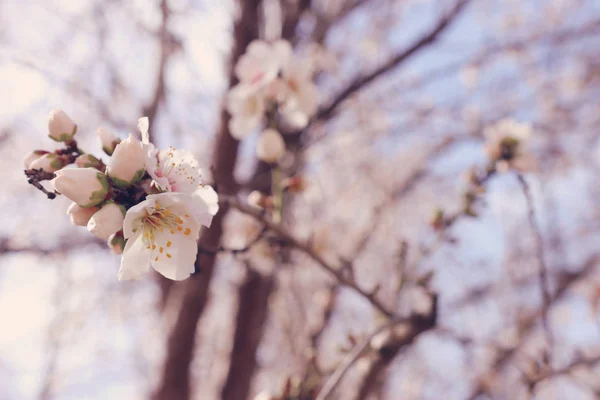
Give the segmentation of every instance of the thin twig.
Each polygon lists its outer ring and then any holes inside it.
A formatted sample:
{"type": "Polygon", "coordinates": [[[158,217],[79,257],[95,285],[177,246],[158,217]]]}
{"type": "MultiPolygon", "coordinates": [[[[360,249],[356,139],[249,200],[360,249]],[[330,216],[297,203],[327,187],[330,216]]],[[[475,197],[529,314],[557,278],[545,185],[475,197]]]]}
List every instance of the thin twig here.
{"type": "Polygon", "coordinates": [[[349,354],[341,365],[331,376],[326,382],[316,398],[316,400],[325,400],[335,389],[349,369],[358,361],[368,347],[374,337],[398,322],[393,320],[392,320],[376,329],[360,344],[355,347],[353,351],[349,354]]]}
{"type": "Polygon", "coordinates": [[[201,246],[198,247],[198,252],[206,254],[229,253],[236,255],[248,252],[251,248],[259,242],[265,236],[268,231],[268,227],[264,225],[257,235],[244,246],[240,248],[230,248],[222,246],[215,248],[211,249],[205,248],[201,246]]]}
{"type": "Polygon", "coordinates": [[[286,242],[306,254],[325,270],[342,284],[352,289],[367,300],[379,311],[388,318],[392,318],[395,315],[375,297],[375,293],[369,293],[358,286],[355,281],[345,276],[341,270],[331,265],[321,256],[314,251],[308,243],[302,242],[287,231],[284,227],[269,220],[260,212],[251,207],[240,202],[236,197],[222,194],[220,194],[220,200],[224,201],[241,212],[251,216],[263,223],[266,227],[274,232],[286,242]]]}
{"type": "Polygon", "coordinates": [[[517,177],[523,191],[527,203],[529,224],[534,234],[536,249],[536,255],[539,265],[539,269],[538,271],[543,304],[542,305],[542,320],[548,337],[550,352],[552,347],[552,333],[550,328],[547,313],[551,303],[552,296],[548,285],[547,266],[545,260],[544,246],[541,231],[536,219],[536,213],[533,199],[529,185],[521,173],[517,173],[517,177]]]}
{"type": "Polygon", "coordinates": [[[338,94],[330,104],[324,108],[320,109],[313,120],[324,120],[334,114],[338,107],[342,103],[352,95],[381,76],[393,69],[409,58],[420,50],[435,42],[439,36],[456,18],[465,7],[470,0],[459,0],[450,12],[442,17],[431,31],[426,34],[405,50],[393,57],[384,64],[368,74],[361,76],[354,80],[351,84],[338,94]]]}

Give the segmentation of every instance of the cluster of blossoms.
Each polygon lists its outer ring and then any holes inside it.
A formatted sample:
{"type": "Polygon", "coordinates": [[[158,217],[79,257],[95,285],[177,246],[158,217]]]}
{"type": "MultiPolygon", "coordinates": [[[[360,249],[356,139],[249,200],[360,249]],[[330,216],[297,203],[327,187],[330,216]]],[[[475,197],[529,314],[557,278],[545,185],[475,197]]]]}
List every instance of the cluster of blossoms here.
{"type": "Polygon", "coordinates": [[[218,212],[218,196],[212,188],[201,183],[201,176],[197,161],[190,152],[172,149],[158,150],[149,140],[149,123],[147,118],[139,119],[138,126],[143,140],[138,140],[131,134],[123,141],[104,128],[98,128],[97,133],[104,152],[111,157],[106,165],[98,158],[83,152],[78,148],[75,138],[77,126],[62,110],[53,110],[49,117],[49,138],[64,143],[65,148],[52,152],[37,150],[25,157],[25,172],[30,182],[53,198],[57,192],[73,201],[67,212],[73,224],[87,227],[88,231],[100,238],[108,241],[108,245],[115,253],[122,254],[121,265],[118,274],[119,280],[140,279],[151,267],[169,279],[178,280],[187,279],[193,272],[198,249],[197,242],[201,226],[210,226],[213,216],[218,212]],[[56,193],[48,193],[38,182],[51,179],[56,193]]]}
{"type": "Polygon", "coordinates": [[[483,169],[471,168],[466,175],[468,189],[464,192],[462,209],[454,215],[447,215],[441,210],[437,210],[431,221],[432,227],[437,230],[442,230],[453,224],[460,215],[477,216],[475,206],[480,198],[485,192],[488,181],[496,174],[510,171],[525,172],[535,169],[535,160],[530,153],[528,147],[532,130],[529,124],[515,121],[511,119],[503,119],[486,127],[483,133],[485,140],[484,151],[489,160],[489,164],[483,169]]]}
{"type": "Polygon", "coordinates": [[[529,155],[528,146],[532,131],[530,125],[526,123],[522,123],[509,119],[503,119],[487,127],[484,131],[484,136],[486,140],[484,147],[485,152],[493,164],[494,169],[498,172],[505,172],[509,170],[513,170],[525,172],[534,168],[534,159],[529,155]]]}
{"type": "Polygon", "coordinates": [[[234,71],[240,82],[227,93],[227,109],[231,116],[229,130],[232,136],[240,140],[258,129],[265,128],[259,138],[256,149],[258,158],[269,163],[275,163],[285,152],[285,143],[280,133],[304,128],[316,111],[318,103],[318,90],[313,81],[314,69],[313,64],[309,59],[303,60],[294,56],[290,43],[281,39],[272,43],[256,40],[248,46],[244,55],[239,59],[234,71]]]}

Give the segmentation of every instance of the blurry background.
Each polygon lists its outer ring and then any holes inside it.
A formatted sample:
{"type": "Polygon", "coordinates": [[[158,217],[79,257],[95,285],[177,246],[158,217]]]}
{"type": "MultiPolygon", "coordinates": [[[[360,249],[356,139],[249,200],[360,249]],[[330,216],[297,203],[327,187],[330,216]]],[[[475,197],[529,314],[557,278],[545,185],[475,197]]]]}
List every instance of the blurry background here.
{"type": "MultiPolygon", "coordinates": [[[[599,284],[600,229],[598,132],[600,128],[600,3],[594,0],[164,0],[8,1],[0,2],[0,157],[3,173],[0,206],[0,400],[9,399],[276,399],[313,399],[326,382],[335,383],[330,399],[594,399],[600,396],[600,371],[595,364],[600,353],[599,284]],[[349,261],[357,283],[397,313],[425,315],[395,332],[376,336],[350,364],[348,358],[383,322],[370,303],[329,276],[304,254],[274,240],[262,240],[242,255],[223,254],[198,260],[204,271],[185,282],[170,284],[154,274],[139,282],[117,282],[119,259],[84,230],[70,225],[65,198],[48,201],[23,176],[22,159],[31,149],[56,146],[46,136],[48,111],[63,108],[79,126],[78,141],[84,149],[100,154],[94,131],[102,125],[124,136],[135,130],[137,117],[150,116],[152,140],[162,148],[169,145],[194,151],[212,183],[211,165],[226,191],[242,195],[269,184],[269,171],[254,159],[254,136],[237,145],[228,135],[223,103],[232,64],[252,38],[274,39],[282,36],[319,62],[320,110],[307,130],[289,137],[286,174],[300,174],[309,182],[305,192],[285,196],[284,226],[334,266],[349,261]],[[553,297],[548,309],[548,327],[544,330],[535,237],[529,224],[525,198],[514,172],[492,178],[476,218],[461,218],[442,236],[428,224],[437,209],[460,210],[466,170],[485,165],[483,127],[508,116],[533,126],[531,150],[537,161],[537,170],[524,174],[532,193],[553,297]],[[546,336],[552,337],[551,352],[544,350],[546,336]],[[331,374],[346,372],[338,381],[331,374]]],[[[232,210],[210,230],[207,241],[242,248],[261,227],[252,219],[232,210]]]]}

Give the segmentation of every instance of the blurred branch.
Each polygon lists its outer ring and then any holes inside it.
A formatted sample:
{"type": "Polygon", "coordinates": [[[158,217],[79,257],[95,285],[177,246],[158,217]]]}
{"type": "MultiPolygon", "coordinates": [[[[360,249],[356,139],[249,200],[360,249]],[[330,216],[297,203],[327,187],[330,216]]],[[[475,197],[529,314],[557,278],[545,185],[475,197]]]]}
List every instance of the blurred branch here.
{"type": "Polygon", "coordinates": [[[371,342],[374,337],[395,325],[398,321],[391,320],[374,331],[363,340],[363,342],[356,346],[343,362],[339,368],[331,375],[317,395],[316,400],[326,400],[333,392],[349,369],[356,363],[370,346],[371,342]]]}
{"type": "Polygon", "coordinates": [[[539,279],[542,296],[542,320],[548,338],[549,346],[549,355],[552,350],[553,336],[550,325],[548,320],[547,311],[550,305],[551,299],[551,293],[548,284],[547,267],[545,259],[543,238],[536,219],[536,214],[533,197],[529,185],[521,173],[517,173],[517,178],[525,196],[528,212],[528,217],[529,223],[535,237],[536,255],[539,265],[538,269],[539,279]]]}
{"type": "MultiPolygon", "coordinates": [[[[540,317],[544,317],[539,311],[522,320],[519,325],[519,335],[521,339],[516,345],[511,348],[503,350],[498,350],[497,354],[486,376],[482,378],[468,399],[473,400],[484,394],[489,393],[493,389],[492,378],[504,368],[521,349],[536,326],[536,324],[540,317]]],[[[573,285],[581,280],[586,279],[591,272],[596,268],[597,264],[600,260],[600,254],[594,254],[586,260],[582,269],[578,272],[565,274],[559,282],[557,290],[551,298],[548,308],[541,310],[547,312],[551,306],[557,302],[573,285]]]]}
{"type": "MultiPolygon", "coordinates": [[[[343,270],[348,268],[339,269],[331,265],[315,251],[311,247],[308,243],[304,243],[297,239],[283,227],[265,218],[263,214],[255,209],[242,203],[236,197],[220,194],[220,200],[228,204],[236,209],[257,219],[283,239],[285,243],[289,244],[306,254],[340,283],[352,289],[368,301],[380,312],[386,317],[391,318],[395,315],[389,310],[378,300],[373,292],[369,293],[359,287],[357,283],[351,278],[346,277],[343,270]]],[[[351,267],[350,264],[345,267],[351,267]]]]}
{"type": "Polygon", "coordinates": [[[28,253],[43,256],[47,256],[59,253],[64,253],[77,250],[90,245],[96,245],[100,247],[106,248],[106,243],[94,237],[86,237],[82,239],[74,240],[70,239],[61,241],[53,247],[47,248],[41,247],[37,245],[17,246],[10,245],[11,239],[6,237],[0,237],[0,256],[10,254],[28,253]]]}
{"type": "Polygon", "coordinates": [[[537,384],[545,380],[553,378],[560,375],[564,375],[571,374],[575,370],[584,367],[592,368],[596,366],[600,361],[600,355],[595,357],[578,359],[570,363],[566,366],[562,368],[558,369],[548,369],[538,373],[533,376],[528,377],[527,380],[531,390],[533,390],[537,384]]]}
{"type": "Polygon", "coordinates": [[[312,121],[324,120],[332,116],[341,104],[352,95],[378,78],[398,66],[403,62],[419,51],[434,43],[450,24],[454,21],[469,2],[471,0],[459,0],[451,11],[441,18],[433,29],[414,43],[407,49],[393,57],[384,64],[370,73],[357,78],[352,82],[346,88],[336,95],[329,105],[319,110],[312,121]]]}
{"type": "MultiPolygon", "coordinates": [[[[397,319],[393,319],[385,325],[374,332],[362,343],[356,346],[347,359],[331,376],[317,396],[317,400],[325,400],[330,396],[345,374],[361,357],[371,344],[370,348],[376,352],[377,356],[372,362],[368,370],[365,382],[370,382],[380,375],[399,352],[404,347],[411,344],[420,334],[434,328],[437,322],[437,295],[432,295],[432,304],[430,312],[426,315],[414,314],[407,318],[397,319]],[[372,341],[374,338],[389,329],[389,336],[381,345],[373,346],[372,341]]],[[[370,388],[370,385],[363,384],[362,391],[366,388],[370,388]]],[[[365,398],[367,393],[365,391],[365,397],[359,394],[359,398],[365,398]]]]}

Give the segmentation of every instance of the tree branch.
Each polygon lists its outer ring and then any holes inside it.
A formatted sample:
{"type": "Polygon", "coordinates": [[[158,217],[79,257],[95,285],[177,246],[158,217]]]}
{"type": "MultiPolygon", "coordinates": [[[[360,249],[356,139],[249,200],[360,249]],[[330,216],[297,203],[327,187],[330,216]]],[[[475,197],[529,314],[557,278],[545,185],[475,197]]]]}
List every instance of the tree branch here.
{"type": "Polygon", "coordinates": [[[395,315],[375,297],[375,293],[367,293],[364,289],[360,288],[354,280],[345,276],[341,268],[337,268],[331,265],[322,257],[318,253],[314,251],[308,243],[302,242],[289,233],[284,227],[265,218],[260,212],[253,208],[242,203],[234,196],[220,195],[220,200],[228,204],[238,210],[257,219],[274,232],[287,243],[301,251],[307,255],[326,271],[342,284],[350,288],[367,300],[382,314],[390,319],[395,315]]]}
{"type": "Polygon", "coordinates": [[[449,13],[442,17],[431,31],[422,37],[405,50],[393,57],[384,64],[368,74],[356,78],[352,83],[339,93],[335,97],[329,105],[319,110],[312,121],[324,120],[332,116],[340,105],[352,95],[378,78],[398,66],[422,49],[434,43],[439,37],[442,32],[454,21],[469,2],[471,0],[459,0],[449,13]]]}

